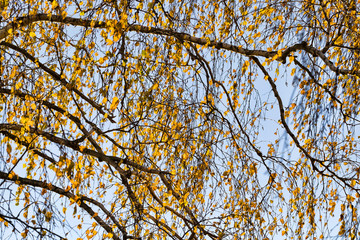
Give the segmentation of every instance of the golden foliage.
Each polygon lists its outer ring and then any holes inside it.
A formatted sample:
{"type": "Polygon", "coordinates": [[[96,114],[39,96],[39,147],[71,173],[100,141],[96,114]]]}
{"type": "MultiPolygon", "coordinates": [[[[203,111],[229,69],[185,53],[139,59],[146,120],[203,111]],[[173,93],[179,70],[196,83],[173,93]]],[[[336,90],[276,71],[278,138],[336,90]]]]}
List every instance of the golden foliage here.
{"type": "Polygon", "coordinates": [[[29,0],[0,0],[0,125],[1,147],[0,176],[1,181],[0,221],[5,235],[33,239],[189,239],[290,239],[297,238],[322,239],[335,234],[351,239],[359,238],[358,217],[360,169],[358,140],[360,68],[359,59],[360,2],[356,0],[266,1],[136,0],[57,0],[51,1],[29,0]]]}

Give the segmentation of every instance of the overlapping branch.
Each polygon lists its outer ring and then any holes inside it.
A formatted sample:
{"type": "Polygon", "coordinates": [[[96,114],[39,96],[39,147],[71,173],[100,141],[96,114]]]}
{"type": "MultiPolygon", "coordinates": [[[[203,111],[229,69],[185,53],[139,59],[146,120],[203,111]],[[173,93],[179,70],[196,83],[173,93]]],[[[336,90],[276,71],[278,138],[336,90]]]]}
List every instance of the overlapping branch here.
{"type": "Polygon", "coordinates": [[[85,196],[78,196],[72,193],[54,185],[53,184],[37,180],[25,178],[15,175],[16,176],[0,171],[0,179],[17,183],[17,184],[21,184],[30,186],[37,187],[53,192],[66,197],[74,201],[91,216],[95,219],[97,223],[105,229],[108,233],[112,233],[115,240],[120,240],[120,239],[113,230],[112,227],[105,222],[86,202],[86,201],[91,203],[97,206],[102,210],[103,210],[105,214],[115,222],[114,222],[119,228],[123,234],[126,234],[126,231],[124,227],[118,224],[116,220],[108,210],[100,203],[96,201],[85,196]]]}
{"type": "Polygon", "coordinates": [[[301,150],[301,151],[311,162],[313,169],[317,172],[324,176],[332,178],[340,181],[348,187],[356,191],[360,191],[360,189],[353,186],[348,182],[355,179],[342,177],[337,174],[327,165],[323,161],[312,156],[301,144],[286,122],[285,113],[285,109],[281,98],[274,81],[269,74],[256,57],[250,57],[257,65],[261,70],[268,80],[276,99],[277,99],[280,115],[280,120],[286,131],[286,132],[291,138],[294,142],[297,148],[301,150]],[[319,163],[318,164],[325,169],[319,169],[315,163],[319,163]]]}
{"type": "MultiPolygon", "coordinates": [[[[212,40],[208,38],[201,38],[193,36],[189,34],[172,30],[153,27],[149,27],[136,24],[125,26],[127,27],[121,31],[131,31],[174,37],[182,41],[185,41],[204,46],[207,46],[234,52],[247,56],[253,56],[269,58],[276,57],[276,60],[285,63],[287,57],[291,55],[291,53],[302,50],[310,54],[315,57],[319,57],[327,65],[331,71],[344,75],[348,74],[360,76],[360,72],[352,69],[345,69],[336,67],[332,61],[327,57],[323,51],[311,46],[304,42],[288,47],[282,51],[280,55],[277,51],[253,50],[215,40],[212,40]]],[[[10,35],[9,29],[15,30],[19,28],[35,22],[46,21],[66,24],[70,24],[74,26],[90,27],[95,28],[108,28],[106,22],[70,17],[65,17],[58,15],[37,14],[18,18],[15,21],[10,23],[0,30],[0,41],[5,39],[5,38],[10,35]]],[[[3,41],[0,45],[9,45],[3,41]]],[[[118,22],[118,29],[123,26],[118,22]]],[[[100,107],[95,105],[99,111],[102,111],[100,107]]],[[[60,76],[56,77],[63,81],[60,76]]],[[[51,74],[52,74],[49,70],[45,70],[51,74]]]]}
{"type": "MultiPolygon", "coordinates": [[[[31,126],[27,127],[23,125],[19,124],[11,123],[13,124],[5,123],[0,123],[0,133],[7,131],[20,131],[23,129],[28,129],[29,132],[44,137],[48,140],[54,143],[62,145],[70,148],[76,151],[95,157],[101,161],[106,162],[113,166],[117,166],[119,164],[124,164],[135,168],[141,171],[153,174],[160,174],[158,175],[166,174],[170,174],[169,172],[150,168],[141,165],[130,160],[126,158],[122,158],[115,156],[109,156],[101,152],[96,151],[85,147],[80,148],[80,145],[76,141],[72,141],[62,138],[56,136],[52,134],[42,130],[36,128],[31,126]]],[[[129,174],[123,170],[121,173],[125,175],[129,174]]]]}

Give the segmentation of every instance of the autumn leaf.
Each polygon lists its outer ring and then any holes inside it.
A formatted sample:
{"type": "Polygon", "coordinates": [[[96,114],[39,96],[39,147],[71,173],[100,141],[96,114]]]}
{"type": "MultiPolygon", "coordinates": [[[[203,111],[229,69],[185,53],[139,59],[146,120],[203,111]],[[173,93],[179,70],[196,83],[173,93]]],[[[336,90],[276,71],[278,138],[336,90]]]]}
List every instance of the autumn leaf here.
{"type": "Polygon", "coordinates": [[[180,0],[158,1],[82,1],[2,0],[0,4],[0,132],[1,140],[0,198],[2,234],[5,238],[66,239],[75,235],[80,239],[282,239],[326,239],[337,235],[344,239],[358,239],[360,187],[359,134],[360,84],[359,43],[359,9],[356,1],[201,1],[180,0]]]}
{"type": "Polygon", "coordinates": [[[112,102],[110,106],[110,111],[114,111],[116,107],[117,107],[119,103],[119,99],[115,96],[112,100],[112,102]]]}

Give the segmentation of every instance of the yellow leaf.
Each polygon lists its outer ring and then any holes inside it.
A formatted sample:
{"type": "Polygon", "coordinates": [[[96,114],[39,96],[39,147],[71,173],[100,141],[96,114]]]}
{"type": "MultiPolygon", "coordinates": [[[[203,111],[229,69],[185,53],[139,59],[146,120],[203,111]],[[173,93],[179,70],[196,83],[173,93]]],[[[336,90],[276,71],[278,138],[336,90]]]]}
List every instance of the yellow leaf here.
{"type": "Polygon", "coordinates": [[[291,64],[294,60],[294,56],[290,56],[292,57],[289,57],[289,61],[291,64]]]}
{"type": "Polygon", "coordinates": [[[110,104],[110,109],[111,111],[115,110],[115,109],[118,105],[119,104],[119,100],[118,97],[115,96],[112,101],[111,106],[110,104]]]}
{"type": "Polygon", "coordinates": [[[121,36],[120,34],[115,34],[114,37],[113,37],[115,42],[119,41],[121,36]]]}
{"type": "Polygon", "coordinates": [[[110,39],[106,39],[107,45],[112,45],[113,43],[114,42],[110,39]]]}
{"type": "Polygon", "coordinates": [[[10,144],[8,142],[6,150],[9,156],[10,155],[11,155],[12,148],[10,144]]]}
{"type": "Polygon", "coordinates": [[[56,0],[54,0],[52,3],[52,9],[54,9],[59,6],[56,0]]]}
{"type": "Polygon", "coordinates": [[[48,222],[51,220],[52,214],[51,212],[47,211],[45,215],[45,221],[48,222]]]}
{"type": "Polygon", "coordinates": [[[10,179],[14,178],[16,175],[14,172],[12,172],[8,175],[9,179],[10,179]]]}
{"type": "Polygon", "coordinates": [[[30,36],[33,37],[37,36],[36,35],[34,32],[30,32],[30,36]]]}
{"type": "Polygon", "coordinates": [[[296,68],[292,69],[291,74],[292,77],[295,73],[296,69],[294,69],[296,68]]]}
{"type": "Polygon", "coordinates": [[[36,108],[36,104],[35,103],[31,103],[31,107],[34,111],[36,108]]]}
{"type": "Polygon", "coordinates": [[[22,232],[21,235],[23,238],[26,238],[27,234],[26,230],[25,232],[22,232]]]}

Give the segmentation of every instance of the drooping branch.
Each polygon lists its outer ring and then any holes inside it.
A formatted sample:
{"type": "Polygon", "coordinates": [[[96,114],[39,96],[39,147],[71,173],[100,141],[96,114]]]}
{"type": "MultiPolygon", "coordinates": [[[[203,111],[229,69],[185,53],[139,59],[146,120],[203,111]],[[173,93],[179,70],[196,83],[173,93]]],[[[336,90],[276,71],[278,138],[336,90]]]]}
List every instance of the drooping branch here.
{"type": "MultiPolygon", "coordinates": [[[[60,195],[65,196],[69,199],[76,201],[79,206],[86,211],[89,215],[95,219],[97,223],[105,229],[108,233],[112,233],[115,240],[120,240],[120,239],[113,230],[111,226],[106,223],[85,201],[89,201],[88,197],[81,196],[77,196],[72,193],[61,188],[53,185],[49,183],[37,180],[25,178],[15,175],[16,176],[0,171],[0,179],[17,183],[18,184],[26,185],[30,186],[37,187],[56,193],[60,195]]],[[[94,199],[90,201],[94,204],[94,199]]],[[[96,204],[99,205],[100,203],[96,204]]]]}
{"type": "MultiPolygon", "coordinates": [[[[26,51],[26,50],[7,42],[3,41],[0,44],[0,45],[8,47],[22,54],[28,59],[36,64],[43,70],[51,76],[54,80],[58,81],[71,92],[75,93],[87,102],[93,107],[98,110],[101,114],[105,115],[106,114],[101,105],[92,100],[74,86],[67,81],[58,73],[46,66],[42,63],[36,58],[26,51]]],[[[111,116],[108,116],[108,119],[113,123],[115,123],[111,116]]]]}
{"type": "Polygon", "coordinates": [[[351,178],[347,178],[337,175],[334,171],[330,169],[328,165],[324,164],[324,162],[314,157],[302,146],[300,142],[290,128],[286,121],[285,114],[284,106],[276,85],[274,81],[269,74],[256,57],[250,57],[257,65],[261,70],[266,77],[272,89],[274,95],[277,100],[280,114],[280,120],[285,129],[286,132],[291,138],[294,142],[296,146],[311,162],[313,169],[317,172],[324,176],[332,178],[340,181],[348,187],[354,190],[359,191],[360,189],[353,186],[348,182],[355,179],[351,178]],[[315,163],[318,163],[323,169],[322,170],[317,167],[315,163]],[[327,171],[328,173],[324,172],[327,171]]]}
{"type": "Polygon", "coordinates": [[[0,218],[1,218],[8,222],[13,227],[13,231],[19,231],[15,226],[13,222],[14,221],[18,222],[26,228],[27,230],[30,229],[34,230],[37,234],[42,235],[43,233],[41,232],[45,231],[48,233],[49,233],[54,236],[55,236],[61,240],[66,240],[66,238],[51,230],[50,229],[43,226],[33,226],[28,223],[29,222],[24,221],[20,218],[17,216],[8,216],[1,213],[0,214],[0,218]]]}
{"type": "Polygon", "coordinates": [[[29,150],[30,150],[35,154],[45,159],[54,164],[57,162],[53,159],[53,158],[42,152],[37,149],[32,149],[31,144],[25,141],[19,139],[19,137],[7,131],[1,130],[0,129],[0,133],[4,135],[10,139],[20,144],[25,147],[29,150]]]}

